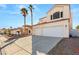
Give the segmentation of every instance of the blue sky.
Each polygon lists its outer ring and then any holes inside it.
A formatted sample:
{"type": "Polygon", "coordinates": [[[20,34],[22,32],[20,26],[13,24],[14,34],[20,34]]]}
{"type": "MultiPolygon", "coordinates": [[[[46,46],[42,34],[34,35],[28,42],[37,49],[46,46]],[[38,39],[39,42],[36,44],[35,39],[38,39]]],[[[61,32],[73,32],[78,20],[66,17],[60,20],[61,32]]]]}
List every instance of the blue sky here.
{"type": "MultiPolygon", "coordinates": [[[[19,10],[23,7],[24,7],[29,10],[28,8],[29,5],[27,4],[0,4],[0,28],[5,28],[3,27],[8,28],[11,26],[14,28],[21,27],[23,24],[24,20],[22,14],[21,16],[21,11],[19,10]]],[[[47,11],[51,8],[53,8],[51,7],[55,5],[49,4],[34,4],[33,7],[34,5],[34,9],[33,13],[34,21],[33,19],[35,25],[39,20],[41,18],[45,16],[46,16],[47,11]]],[[[79,5],[78,4],[75,4],[71,5],[72,16],[73,22],[73,28],[75,28],[79,23],[79,19],[78,21],[79,17],[79,7],[78,9],[79,5]]],[[[28,22],[25,24],[30,24],[31,23],[30,20],[30,15],[29,13],[26,20],[28,22]]],[[[31,11],[27,11],[29,12],[31,11]]]]}

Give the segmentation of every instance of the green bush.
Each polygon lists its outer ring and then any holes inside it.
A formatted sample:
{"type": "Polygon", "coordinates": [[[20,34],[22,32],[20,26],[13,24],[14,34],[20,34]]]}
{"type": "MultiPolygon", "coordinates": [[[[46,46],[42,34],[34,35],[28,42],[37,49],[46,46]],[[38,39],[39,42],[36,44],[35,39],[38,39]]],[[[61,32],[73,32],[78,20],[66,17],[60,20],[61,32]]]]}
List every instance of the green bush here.
{"type": "Polygon", "coordinates": [[[79,25],[75,28],[78,29],[79,29],[79,25]]]}

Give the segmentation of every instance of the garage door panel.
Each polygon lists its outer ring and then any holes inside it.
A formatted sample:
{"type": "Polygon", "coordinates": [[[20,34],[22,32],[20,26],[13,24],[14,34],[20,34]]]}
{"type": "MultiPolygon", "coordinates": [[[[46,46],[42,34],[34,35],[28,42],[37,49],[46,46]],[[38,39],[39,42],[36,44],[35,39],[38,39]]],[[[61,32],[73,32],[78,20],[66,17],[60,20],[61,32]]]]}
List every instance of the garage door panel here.
{"type": "Polygon", "coordinates": [[[54,27],[47,27],[43,28],[43,36],[47,36],[58,37],[63,37],[64,33],[64,27],[62,26],[58,26],[54,27]]]}
{"type": "Polygon", "coordinates": [[[38,28],[37,30],[36,28],[34,34],[37,35],[41,35],[41,29],[38,28]]]}

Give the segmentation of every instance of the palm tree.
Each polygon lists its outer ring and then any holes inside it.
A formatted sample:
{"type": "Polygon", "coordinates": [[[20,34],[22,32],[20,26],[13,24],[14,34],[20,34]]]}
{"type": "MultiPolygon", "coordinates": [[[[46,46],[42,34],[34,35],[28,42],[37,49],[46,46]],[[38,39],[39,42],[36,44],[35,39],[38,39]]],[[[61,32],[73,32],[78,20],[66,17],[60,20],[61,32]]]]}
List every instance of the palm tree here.
{"type": "Polygon", "coordinates": [[[23,33],[25,36],[26,32],[26,17],[28,13],[27,9],[26,8],[22,8],[21,11],[21,12],[24,17],[24,26],[23,33]]]}
{"type": "Polygon", "coordinates": [[[26,24],[26,16],[28,13],[28,12],[26,8],[22,8],[21,11],[21,12],[24,17],[24,27],[26,24]]]}
{"type": "Polygon", "coordinates": [[[33,9],[34,9],[32,5],[30,3],[29,7],[31,15],[31,20],[32,32],[33,30],[33,9]]]}

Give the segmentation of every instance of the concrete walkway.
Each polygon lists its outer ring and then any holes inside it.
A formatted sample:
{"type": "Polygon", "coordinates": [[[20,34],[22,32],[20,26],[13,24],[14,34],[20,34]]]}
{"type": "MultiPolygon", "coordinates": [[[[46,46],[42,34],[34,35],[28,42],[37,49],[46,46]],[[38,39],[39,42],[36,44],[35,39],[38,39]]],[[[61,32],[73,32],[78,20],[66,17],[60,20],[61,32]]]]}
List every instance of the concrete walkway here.
{"type": "Polygon", "coordinates": [[[32,36],[25,37],[11,40],[12,41],[6,42],[4,41],[9,40],[3,36],[1,36],[0,39],[1,40],[0,43],[1,41],[0,47],[1,51],[0,49],[0,54],[5,55],[31,55],[32,53],[32,36]],[[2,41],[2,39],[3,39],[3,40],[2,41]]]}

